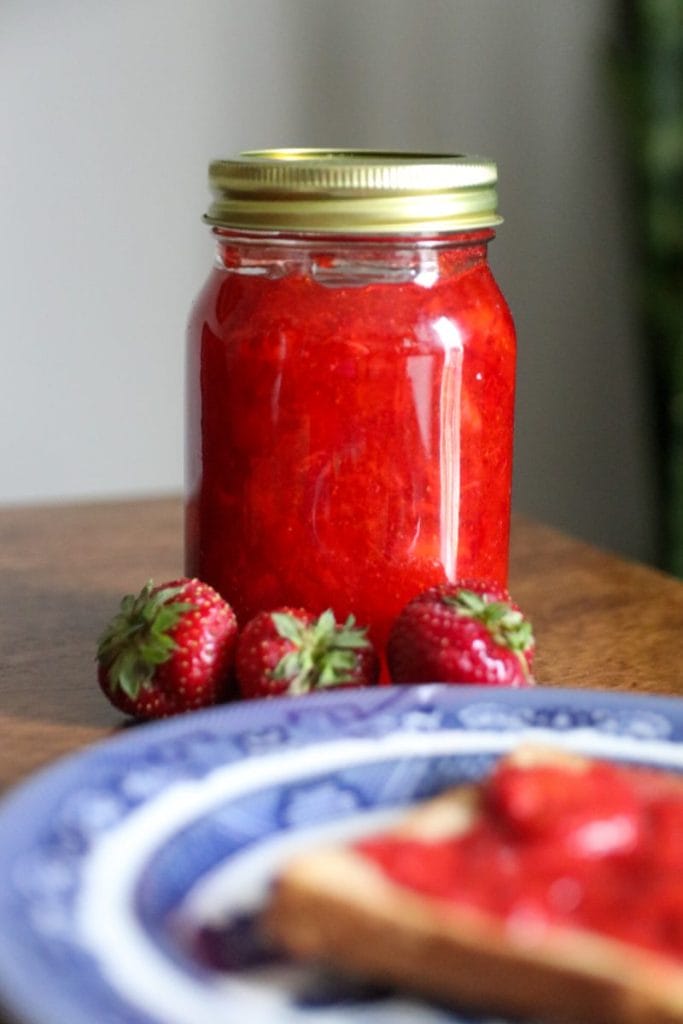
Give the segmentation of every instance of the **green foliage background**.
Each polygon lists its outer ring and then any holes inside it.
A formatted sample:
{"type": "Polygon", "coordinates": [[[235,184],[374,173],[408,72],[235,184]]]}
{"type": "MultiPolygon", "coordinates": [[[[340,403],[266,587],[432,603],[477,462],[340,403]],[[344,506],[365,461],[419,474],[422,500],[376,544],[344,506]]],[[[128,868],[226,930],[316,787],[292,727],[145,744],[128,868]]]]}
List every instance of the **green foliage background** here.
{"type": "Polygon", "coordinates": [[[659,461],[661,566],[683,578],[683,0],[618,0],[618,37],[613,59],[621,117],[624,123],[633,188],[642,331],[651,377],[651,390],[657,424],[659,461]]]}

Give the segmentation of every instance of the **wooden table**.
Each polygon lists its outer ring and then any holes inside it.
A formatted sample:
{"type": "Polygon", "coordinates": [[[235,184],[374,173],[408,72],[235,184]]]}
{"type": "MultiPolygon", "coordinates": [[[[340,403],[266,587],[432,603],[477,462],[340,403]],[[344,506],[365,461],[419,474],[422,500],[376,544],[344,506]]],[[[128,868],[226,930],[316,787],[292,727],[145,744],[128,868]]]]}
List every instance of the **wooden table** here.
{"type": "MultiPolygon", "coordinates": [[[[94,649],[97,636],[125,593],[137,590],[146,579],[167,580],[182,572],[182,512],[179,500],[168,500],[31,508],[0,508],[0,790],[13,785],[36,769],[125,727],[125,720],[102,696],[95,681],[94,649]]],[[[683,694],[683,583],[592,548],[544,526],[517,519],[514,523],[511,568],[511,591],[535,622],[538,646],[536,673],[539,682],[547,685],[632,690],[644,693],[683,694]]],[[[10,1024],[10,1017],[0,1008],[0,1024],[10,1024]]]]}
{"type": "MultiPolygon", "coordinates": [[[[96,638],[124,593],[137,590],[146,579],[168,580],[182,571],[182,512],[179,500],[167,499],[138,502],[0,509],[0,789],[16,783],[35,769],[122,728],[124,719],[103,699],[95,680],[94,651],[96,638]]],[[[538,647],[535,676],[545,685],[631,690],[643,693],[683,694],[683,584],[664,575],[597,550],[546,527],[518,519],[514,522],[510,585],[513,595],[534,621],[538,647]]]]}

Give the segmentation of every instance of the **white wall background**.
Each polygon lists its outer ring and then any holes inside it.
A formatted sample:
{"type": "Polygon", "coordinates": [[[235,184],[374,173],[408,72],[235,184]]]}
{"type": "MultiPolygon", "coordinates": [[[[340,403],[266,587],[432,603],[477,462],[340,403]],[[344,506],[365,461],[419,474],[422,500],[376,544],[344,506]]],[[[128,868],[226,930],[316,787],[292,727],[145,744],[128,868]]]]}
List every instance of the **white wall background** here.
{"type": "Polygon", "coordinates": [[[492,250],[493,264],[515,314],[520,340],[515,507],[594,541],[647,560],[654,546],[650,443],[632,302],[628,250],[628,210],[605,64],[614,8],[605,0],[203,0],[1,0],[0,25],[0,502],[17,503],[177,491],[182,485],[184,324],[190,304],[210,264],[212,246],[200,219],[207,200],[206,170],[209,159],[254,146],[335,145],[470,151],[492,156],[499,162],[501,210],[507,219],[492,250]]]}

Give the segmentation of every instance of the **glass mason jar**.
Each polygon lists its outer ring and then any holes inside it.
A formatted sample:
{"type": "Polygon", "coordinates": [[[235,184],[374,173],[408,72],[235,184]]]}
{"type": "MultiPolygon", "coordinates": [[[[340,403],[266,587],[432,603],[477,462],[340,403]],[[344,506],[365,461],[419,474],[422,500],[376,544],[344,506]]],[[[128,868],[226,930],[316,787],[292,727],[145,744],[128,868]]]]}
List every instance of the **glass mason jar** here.
{"type": "Polygon", "coordinates": [[[193,310],[189,324],[186,570],[213,585],[231,602],[242,625],[258,611],[288,605],[355,616],[382,649],[393,617],[410,598],[429,586],[465,577],[507,584],[516,338],[510,313],[487,262],[487,247],[497,225],[495,164],[478,158],[344,151],[279,150],[248,153],[210,165],[214,201],[206,217],[215,235],[217,259],[193,310]]]}

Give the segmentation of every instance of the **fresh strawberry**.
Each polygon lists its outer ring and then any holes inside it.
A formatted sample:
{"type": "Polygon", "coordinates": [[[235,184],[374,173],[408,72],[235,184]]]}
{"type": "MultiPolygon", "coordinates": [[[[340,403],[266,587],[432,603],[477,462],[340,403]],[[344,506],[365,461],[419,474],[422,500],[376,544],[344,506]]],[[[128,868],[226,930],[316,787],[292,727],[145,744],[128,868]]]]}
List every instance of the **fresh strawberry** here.
{"type": "Polygon", "coordinates": [[[236,656],[236,674],[242,695],[247,698],[266,697],[284,694],[297,695],[320,689],[336,687],[357,687],[376,683],[379,672],[379,660],[365,629],[357,626],[352,615],[344,623],[338,624],[332,611],[328,610],[317,617],[304,609],[284,607],[273,611],[260,613],[247,624],[239,637],[236,656]]]}
{"type": "Polygon", "coordinates": [[[532,686],[531,668],[534,650],[534,639],[530,622],[510,599],[507,591],[480,581],[466,581],[432,588],[417,596],[406,605],[392,625],[386,654],[393,682],[435,681],[519,687],[532,686]]]}
{"type": "Polygon", "coordinates": [[[97,655],[99,684],[109,700],[122,711],[141,719],[160,718],[216,703],[226,697],[237,634],[237,622],[232,608],[214,589],[199,580],[182,578],[156,587],[149,581],[138,596],[130,595],[123,598],[119,612],[104,631],[99,641],[97,655]]]}

